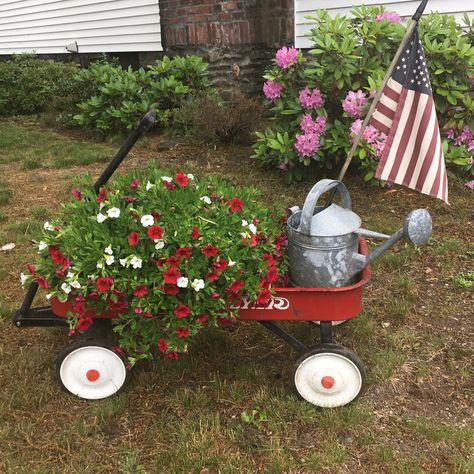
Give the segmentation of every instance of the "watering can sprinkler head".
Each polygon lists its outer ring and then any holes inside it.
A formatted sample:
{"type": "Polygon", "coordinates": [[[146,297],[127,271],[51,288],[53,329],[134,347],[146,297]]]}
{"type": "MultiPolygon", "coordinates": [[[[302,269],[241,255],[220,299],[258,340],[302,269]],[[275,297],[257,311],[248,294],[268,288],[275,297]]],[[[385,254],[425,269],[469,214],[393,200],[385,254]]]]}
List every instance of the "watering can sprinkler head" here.
{"type": "Polygon", "coordinates": [[[421,245],[427,242],[431,234],[432,228],[432,220],[429,212],[425,209],[416,209],[409,213],[405,219],[403,230],[403,234],[415,245],[421,245]]]}

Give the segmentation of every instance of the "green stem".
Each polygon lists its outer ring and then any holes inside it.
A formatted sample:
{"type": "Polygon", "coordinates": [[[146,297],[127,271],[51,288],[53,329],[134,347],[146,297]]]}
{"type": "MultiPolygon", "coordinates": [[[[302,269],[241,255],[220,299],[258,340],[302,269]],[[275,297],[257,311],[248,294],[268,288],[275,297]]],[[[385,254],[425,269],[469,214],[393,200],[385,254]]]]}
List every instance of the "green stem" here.
{"type": "Polygon", "coordinates": [[[218,224],[212,221],[202,217],[203,216],[196,216],[200,219],[204,221],[214,225],[217,226],[218,226],[218,224]]]}

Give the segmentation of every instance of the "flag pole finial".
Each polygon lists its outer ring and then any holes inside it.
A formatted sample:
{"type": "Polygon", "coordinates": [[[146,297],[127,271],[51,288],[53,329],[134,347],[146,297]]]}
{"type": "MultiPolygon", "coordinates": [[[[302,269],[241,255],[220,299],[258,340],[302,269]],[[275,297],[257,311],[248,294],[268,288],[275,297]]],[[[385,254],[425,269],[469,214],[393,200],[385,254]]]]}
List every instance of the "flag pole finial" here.
{"type": "Polygon", "coordinates": [[[415,13],[412,18],[414,21],[418,22],[420,19],[423,13],[428,2],[428,0],[422,0],[415,13]]]}

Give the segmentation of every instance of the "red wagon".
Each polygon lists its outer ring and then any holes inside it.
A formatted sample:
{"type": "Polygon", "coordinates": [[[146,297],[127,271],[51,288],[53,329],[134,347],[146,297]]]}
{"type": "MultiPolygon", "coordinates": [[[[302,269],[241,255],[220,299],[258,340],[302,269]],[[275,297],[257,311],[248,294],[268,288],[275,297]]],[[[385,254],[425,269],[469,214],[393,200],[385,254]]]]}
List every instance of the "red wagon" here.
{"type": "MultiPolygon", "coordinates": [[[[336,288],[277,288],[274,296],[264,308],[245,300],[239,308],[239,320],[255,320],[296,349],[300,355],[296,362],[294,376],[295,387],[303,398],[317,406],[328,407],[342,406],[354,400],[363,390],[365,383],[365,371],[362,363],[352,351],[332,342],[332,326],[338,323],[353,318],[360,312],[362,303],[362,288],[370,278],[371,271],[369,265],[361,272],[359,281],[353,285],[336,288]],[[308,347],[280,326],[275,321],[301,321],[318,326],[320,333],[320,344],[308,347]]],[[[124,355],[111,343],[111,319],[118,317],[118,313],[110,312],[99,315],[91,313],[94,323],[91,328],[84,332],[80,341],[68,345],[58,356],[56,367],[57,378],[61,386],[73,394],[86,399],[101,399],[115,394],[124,386],[129,374],[124,355]]],[[[33,281],[28,290],[21,307],[13,316],[13,322],[17,327],[48,326],[67,326],[66,316],[70,308],[69,304],[52,299],[51,306],[30,308],[39,285],[33,281]]],[[[94,185],[96,191],[107,182],[135,142],[154,120],[154,113],[149,111],[112,160],[94,185]]],[[[361,238],[359,242],[359,252],[367,256],[366,242],[361,238]]]]}

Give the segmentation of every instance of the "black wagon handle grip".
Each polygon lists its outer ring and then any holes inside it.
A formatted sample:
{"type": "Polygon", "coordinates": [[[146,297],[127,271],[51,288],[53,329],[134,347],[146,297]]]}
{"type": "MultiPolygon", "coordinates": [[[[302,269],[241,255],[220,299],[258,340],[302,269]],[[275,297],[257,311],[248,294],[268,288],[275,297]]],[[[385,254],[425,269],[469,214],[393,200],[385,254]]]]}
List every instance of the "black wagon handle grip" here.
{"type": "Polygon", "coordinates": [[[98,193],[100,188],[107,183],[110,178],[127,155],[131,149],[141,136],[149,129],[156,119],[156,113],[154,109],[150,109],[146,113],[140,120],[134,129],[104,170],[93,186],[96,193],[98,193]]]}

